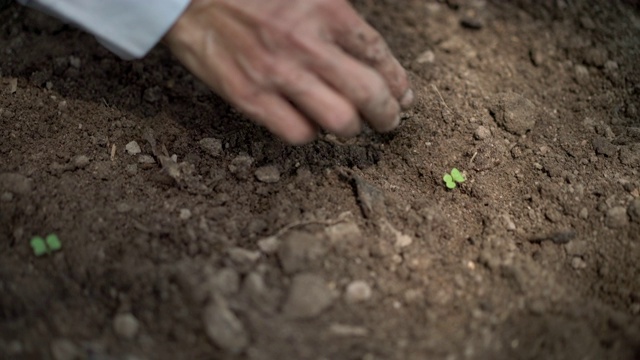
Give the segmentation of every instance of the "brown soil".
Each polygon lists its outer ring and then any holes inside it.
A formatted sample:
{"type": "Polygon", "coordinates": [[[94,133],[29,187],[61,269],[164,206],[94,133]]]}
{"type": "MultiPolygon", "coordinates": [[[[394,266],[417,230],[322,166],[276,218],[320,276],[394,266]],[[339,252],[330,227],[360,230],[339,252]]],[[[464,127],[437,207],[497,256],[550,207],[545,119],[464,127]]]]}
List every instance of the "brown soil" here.
{"type": "Polygon", "coordinates": [[[196,81],[160,47],[142,61],[123,62],[99,46],[90,36],[40,14],[12,5],[0,17],[0,359],[640,359],[640,14],[636,2],[563,0],[553,1],[358,1],[356,7],[381,31],[410,73],[419,99],[396,132],[386,135],[368,133],[347,141],[326,136],[304,147],[288,147],[245,119],[196,81]],[[28,244],[33,236],[58,233],[63,250],[37,258],[28,244]],[[468,180],[454,190],[447,190],[441,176],[455,166],[464,172],[468,180]],[[142,147],[141,155],[129,155],[124,147],[133,140],[142,147]],[[219,139],[220,148],[201,146],[202,138],[219,139]]]}

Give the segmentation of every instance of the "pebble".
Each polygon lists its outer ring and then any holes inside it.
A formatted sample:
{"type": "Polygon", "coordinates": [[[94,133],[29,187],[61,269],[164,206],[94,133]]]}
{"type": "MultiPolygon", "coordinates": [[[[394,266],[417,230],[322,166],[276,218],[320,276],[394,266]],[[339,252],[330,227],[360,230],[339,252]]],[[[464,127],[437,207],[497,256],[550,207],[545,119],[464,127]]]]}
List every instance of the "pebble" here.
{"type": "Polygon", "coordinates": [[[435,53],[431,50],[426,50],[417,57],[416,62],[419,64],[430,64],[435,62],[435,53]]]}
{"type": "Polygon", "coordinates": [[[247,155],[239,155],[232,160],[228,168],[230,172],[240,179],[249,179],[250,169],[255,159],[247,155]]]}
{"type": "Polygon", "coordinates": [[[475,130],[474,134],[474,138],[478,140],[484,140],[490,138],[492,134],[491,133],[490,129],[486,127],[481,125],[475,130]]]}
{"type": "Polygon", "coordinates": [[[128,204],[124,202],[122,202],[116,205],[116,211],[120,213],[126,213],[132,210],[132,207],[128,204]]]}
{"type": "Polygon", "coordinates": [[[279,248],[280,245],[280,241],[277,237],[273,236],[269,236],[271,237],[264,238],[258,241],[257,243],[258,247],[263,253],[268,254],[273,254],[277,252],[279,248]]]}
{"type": "Polygon", "coordinates": [[[335,298],[334,294],[328,287],[323,279],[319,276],[312,274],[299,274],[294,277],[286,300],[282,310],[284,316],[291,319],[308,319],[313,318],[319,315],[325,310],[331,306],[335,298]]]}
{"type": "Polygon", "coordinates": [[[607,227],[614,229],[626,227],[629,223],[629,219],[627,213],[627,209],[620,206],[610,208],[607,212],[605,222],[607,227]]]}
{"type": "Polygon", "coordinates": [[[364,281],[359,280],[351,282],[347,287],[345,294],[345,300],[350,303],[354,303],[366,301],[370,299],[372,295],[372,290],[370,285],[364,281]]]}
{"type": "Polygon", "coordinates": [[[640,224],[640,198],[635,198],[629,205],[627,211],[629,216],[633,222],[638,223],[640,224]]]}
{"type": "Polygon", "coordinates": [[[258,180],[265,183],[276,183],[280,181],[281,177],[280,172],[276,166],[269,165],[271,166],[264,166],[259,168],[255,171],[255,175],[258,180]]]}
{"type": "Polygon", "coordinates": [[[116,315],[113,322],[113,326],[115,334],[122,339],[131,340],[137,336],[140,327],[139,322],[131,313],[125,313],[116,315]]]}
{"type": "Polygon", "coordinates": [[[137,155],[141,153],[141,148],[137,142],[136,141],[132,141],[127,144],[126,143],[125,149],[128,154],[133,155],[137,155]]]}
{"type": "Polygon", "coordinates": [[[215,274],[211,279],[211,286],[212,290],[226,296],[234,294],[238,292],[240,285],[240,277],[239,273],[235,270],[231,268],[224,268],[215,273],[215,274]]]}
{"type": "Polygon", "coordinates": [[[17,173],[2,173],[0,176],[0,191],[8,191],[20,195],[24,195],[28,194],[32,191],[33,185],[31,180],[25,176],[17,173]]]}
{"type": "Polygon", "coordinates": [[[126,166],[126,172],[130,175],[136,175],[138,171],[138,169],[137,164],[131,164],[126,166]]]}
{"type": "Polygon", "coordinates": [[[355,326],[342,324],[336,324],[338,323],[330,325],[329,331],[333,334],[337,336],[367,336],[369,332],[368,332],[367,328],[359,326],[355,326]]]}
{"type": "Polygon", "coordinates": [[[0,200],[4,202],[9,202],[13,200],[14,198],[14,194],[11,192],[3,192],[1,196],[0,194],[0,200]]]}
{"type": "Polygon", "coordinates": [[[604,67],[604,66],[608,59],[608,54],[605,48],[594,47],[586,50],[584,57],[584,62],[588,65],[598,67],[604,67]]]}
{"type": "Polygon", "coordinates": [[[329,227],[325,228],[325,232],[329,238],[331,242],[335,243],[344,242],[359,242],[362,238],[362,233],[358,225],[354,222],[348,221],[350,222],[342,222],[329,227]]]}
{"type": "Polygon", "coordinates": [[[54,360],[72,360],[81,359],[81,354],[79,350],[75,344],[71,341],[67,339],[57,339],[52,341],[50,345],[51,353],[54,360]]]}
{"type": "Polygon", "coordinates": [[[605,62],[604,67],[606,71],[612,72],[616,71],[620,68],[619,67],[618,63],[612,60],[609,60],[605,62]]]}
{"type": "Polygon", "coordinates": [[[228,257],[238,270],[244,273],[248,272],[255,264],[259,260],[261,256],[260,251],[252,251],[238,247],[233,247],[227,251],[228,257]]]}
{"type": "Polygon", "coordinates": [[[581,258],[576,256],[572,258],[571,265],[574,269],[578,270],[579,269],[585,269],[587,266],[586,262],[581,258]]]}
{"type": "Polygon", "coordinates": [[[79,57],[73,56],[69,56],[68,62],[69,64],[70,65],[75,68],[78,69],[81,67],[81,60],[79,57]]]}
{"type": "Polygon", "coordinates": [[[574,69],[575,77],[576,82],[581,85],[585,85],[588,84],[590,75],[588,70],[586,66],[580,65],[576,65],[574,69]]]}
{"type": "Polygon", "coordinates": [[[141,164],[151,165],[156,163],[155,159],[152,156],[148,155],[140,155],[138,159],[138,162],[141,164]]]}
{"type": "Polygon", "coordinates": [[[77,169],[82,169],[86,167],[90,164],[90,158],[85,155],[78,155],[73,158],[72,162],[73,166],[77,169]]]}
{"type": "Polygon", "coordinates": [[[305,232],[295,231],[291,231],[283,238],[278,250],[278,258],[285,273],[290,274],[307,268],[322,258],[322,256],[327,252],[322,238],[313,235],[305,232]]]}
{"type": "Polygon", "coordinates": [[[162,97],[162,89],[158,86],[154,86],[146,89],[143,94],[143,99],[148,102],[153,103],[158,101],[163,98],[162,97]]]}
{"type": "Polygon", "coordinates": [[[212,138],[202,138],[198,143],[202,150],[214,157],[218,157],[222,154],[223,148],[222,141],[218,139],[212,138]]]}
{"type": "Polygon", "coordinates": [[[588,219],[589,213],[588,209],[585,207],[583,207],[578,214],[579,218],[584,220],[588,219]]]}
{"type": "Polygon", "coordinates": [[[503,127],[507,131],[516,135],[524,135],[534,127],[536,123],[538,114],[536,106],[529,100],[515,93],[510,92],[497,95],[493,105],[491,106],[490,111],[494,117],[499,126],[503,127]]]}
{"type": "Polygon", "coordinates": [[[604,137],[598,136],[591,142],[597,155],[603,155],[609,157],[615,157],[617,154],[618,148],[614,145],[608,140],[604,137]]]}
{"type": "Polygon", "coordinates": [[[192,213],[189,209],[185,208],[179,210],[179,218],[182,220],[187,220],[191,218],[192,214],[192,213]]]}
{"type": "Polygon", "coordinates": [[[227,352],[234,354],[239,354],[249,345],[249,336],[243,324],[231,310],[225,300],[220,296],[215,296],[214,299],[204,310],[203,318],[206,332],[211,341],[218,347],[227,352]]]}

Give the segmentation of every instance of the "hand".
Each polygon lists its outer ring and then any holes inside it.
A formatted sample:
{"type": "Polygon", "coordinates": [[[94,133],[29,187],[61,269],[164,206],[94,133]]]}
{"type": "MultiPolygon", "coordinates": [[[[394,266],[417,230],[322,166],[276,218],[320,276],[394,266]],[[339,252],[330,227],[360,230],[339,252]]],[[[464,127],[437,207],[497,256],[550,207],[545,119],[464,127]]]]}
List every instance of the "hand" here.
{"type": "Polygon", "coordinates": [[[380,132],[390,131],[398,125],[400,108],[409,106],[414,99],[405,71],[393,56],[381,36],[361,18],[346,0],[192,0],[186,11],[167,34],[164,40],[178,59],[192,72],[216,92],[257,122],[290,143],[298,144],[310,141],[315,137],[319,126],[340,136],[349,137],[360,132],[363,119],[380,132]]]}

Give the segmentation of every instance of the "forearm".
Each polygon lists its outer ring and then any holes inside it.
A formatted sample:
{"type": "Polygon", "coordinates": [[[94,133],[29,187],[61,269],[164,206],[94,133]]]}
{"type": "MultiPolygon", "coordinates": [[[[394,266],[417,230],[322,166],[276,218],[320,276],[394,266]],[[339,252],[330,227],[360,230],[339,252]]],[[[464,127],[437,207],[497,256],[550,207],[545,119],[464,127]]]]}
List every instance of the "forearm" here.
{"type": "Polygon", "coordinates": [[[190,0],[156,0],[152,2],[145,0],[17,0],[21,3],[45,12],[77,26],[94,35],[102,44],[121,57],[126,59],[141,58],[161,39],[183,12],[190,0]]]}

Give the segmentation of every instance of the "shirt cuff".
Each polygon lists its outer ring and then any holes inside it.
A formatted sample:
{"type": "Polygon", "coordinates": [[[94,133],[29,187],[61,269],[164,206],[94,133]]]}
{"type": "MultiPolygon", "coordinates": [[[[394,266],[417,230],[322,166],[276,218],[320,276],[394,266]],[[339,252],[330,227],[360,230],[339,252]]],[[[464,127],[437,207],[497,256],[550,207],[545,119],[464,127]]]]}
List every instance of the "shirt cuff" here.
{"type": "Polygon", "coordinates": [[[23,4],[41,10],[79,27],[92,34],[106,47],[124,59],[133,59],[143,57],[154,47],[177,20],[191,0],[158,0],[154,1],[142,0],[18,0],[23,4]]]}

